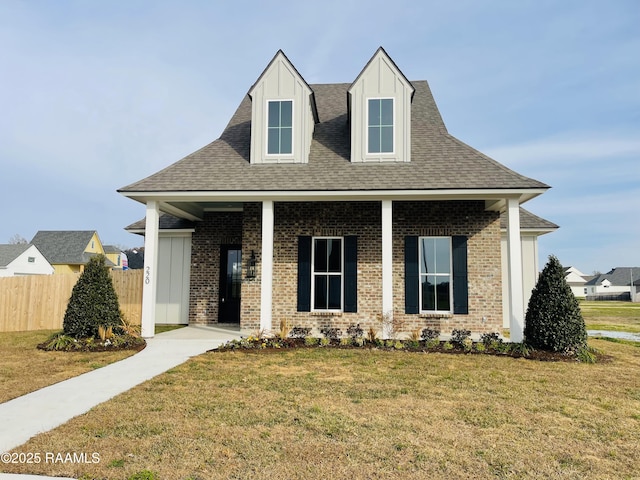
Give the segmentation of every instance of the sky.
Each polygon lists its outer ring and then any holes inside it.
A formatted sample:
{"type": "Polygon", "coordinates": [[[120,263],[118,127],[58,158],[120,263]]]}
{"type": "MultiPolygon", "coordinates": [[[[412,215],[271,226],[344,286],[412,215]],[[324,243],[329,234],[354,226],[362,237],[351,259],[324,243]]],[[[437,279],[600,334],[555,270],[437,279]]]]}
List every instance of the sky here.
{"type": "Polygon", "coordinates": [[[89,1],[0,1],[0,197],[1,203],[0,244],[17,234],[29,240],[40,230],[97,230],[103,243],[129,247],[143,246],[142,237],[125,232],[124,227],[144,217],[144,206],[117,193],[117,189],[150,175],[218,138],[238,105],[278,49],[282,49],[308,83],[352,82],[379,46],[383,46],[409,80],[428,80],[449,133],[520,173],[550,185],[554,188],[523,206],[562,227],[539,238],[540,269],[550,254],[588,274],[621,266],[640,266],[640,0],[461,0],[271,1],[153,1],[149,0],[89,1]]]}

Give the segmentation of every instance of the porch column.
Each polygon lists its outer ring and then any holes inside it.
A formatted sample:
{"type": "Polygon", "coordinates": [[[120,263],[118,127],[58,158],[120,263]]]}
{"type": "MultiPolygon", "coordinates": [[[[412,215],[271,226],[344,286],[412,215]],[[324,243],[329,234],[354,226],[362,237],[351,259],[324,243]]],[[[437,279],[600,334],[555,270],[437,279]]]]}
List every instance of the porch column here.
{"type": "Polygon", "coordinates": [[[509,312],[510,316],[509,320],[510,338],[512,342],[522,342],[524,335],[524,314],[523,281],[522,260],[520,226],[519,207],[519,199],[510,197],[507,201],[507,246],[508,268],[508,280],[509,312]]]}
{"type": "Polygon", "coordinates": [[[153,338],[155,331],[155,320],[157,289],[157,279],[159,223],[159,209],[157,201],[147,201],[146,208],[145,243],[143,280],[142,316],[141,325],[141,333],[144,338],[153,338]]]}
{"type": "Polygon", "coordinates": [[[261,281],[261,297],[260,320],[260,330],[272,330],[272,303],[273,281],[273,259],[274,237],[274,201],[262,201],[262,244],[261,281]]]}
{"type": "MultiPolygon", "coordinates": [[[[383,200],[381,209],[382,249],[382,315],[393,315],[393,246],[392,223],[392,200],[383,200]]],[[[387,339],[389,333],[383,330],[383,337],[387,339]]]]}

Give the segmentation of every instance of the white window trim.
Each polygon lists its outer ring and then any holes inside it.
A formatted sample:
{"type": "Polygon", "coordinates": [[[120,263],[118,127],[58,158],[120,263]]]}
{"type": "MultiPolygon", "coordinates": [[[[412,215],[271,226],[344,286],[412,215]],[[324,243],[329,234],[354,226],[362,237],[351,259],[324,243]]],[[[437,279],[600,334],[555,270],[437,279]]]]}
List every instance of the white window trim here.
{"type": "Polygon", "coordinates": [[[287,158],[294,157],[295,147],[295,107],[294,109],[295,103],[293,98],[272,99],[274,98],[266,100],[265,113],[264,117],[265,119],[265,143],[264,141],[265,149],[265,156],[272,158],[287,158]],[[285,102],[290,101],[292,105],[292,124],[291,153],[287,154],[280,153],[272,154],[268,153],[269,149],[269,103],[274,102],[285,102]]]}
{"type": "Polygon", "coordinates": [[[311,255],[311,312],[343,312],[344,306],[344,237],[338,236],[312,236],[311,255]],[[328,275],[335,276],[339,275],[341,279],[340,293],[340,308],[336,309],[321,309],[315,308],[315,241],[323,239],[328,240],[333,240],[337,239],[341,241],[341,269],[340,273],[330,272],[319,272],[318,275],[328,275]]]}
{"type": "Polygon", "coordinates": [[[452,236],[422,236],[418,238],[418,260],[419,294],[419,300],[420,314],[453,314],[453,257],[452,236]],[[435,274],[433,273],[423,274],[421,270],[422,262],[423,261],[421,244],[423,239],[436,239],[439,238],[446,238],[449,242],[449,274],[435,274]],[[440,276],[449,276],[450,280],[449,285],[449,297],[450,309],[446,310],[422,310],[423,288],[422,278],[427,275],[440,276]]]}
{"type": "Polygon", "coordinates": [[[397,130],[396,107],[396,101],[395,97],[367,97],[366,100],[365,117],[364,121],[365,127],[365,151],[367,157],[376,158],[395,155],[396,151],[396,136],[397,130]],[[393,101],[393,148],[391,152],[369,152],[369,122],[368,124],[369,116],[369,100],[386,100],[388,99],[393,101]]]}

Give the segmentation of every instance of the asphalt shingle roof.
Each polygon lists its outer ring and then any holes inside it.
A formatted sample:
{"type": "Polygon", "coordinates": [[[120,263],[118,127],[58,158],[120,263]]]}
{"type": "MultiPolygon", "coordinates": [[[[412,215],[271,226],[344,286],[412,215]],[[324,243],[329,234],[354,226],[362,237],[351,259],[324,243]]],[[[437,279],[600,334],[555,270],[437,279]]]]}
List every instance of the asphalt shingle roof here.
{"type": "Polygon", "coordinates": [[[629,286],[631,281],[635,284],[640,278],[640,267],[616,267],[607,273],[596,276],[585,284],[590,286],[601,285],[606,278],[614,286],[629,286]]]}
{"type": "MultiPolygon", "coordinates": [[[[520,208],[520,229],[557,229],[560,227],[554,223],[540,217],[521,207],[520,208]]],[[[500,218],[500,225],[502,229],[507,229],[507,212],[502,212],[500,218]]]]}
{"type": "MultiPolygon", "coordinates": [[[[94,231],[39,231],[31,241],[51,264],[86,264],[90,258],[96,255],[92,253],[85,253],[84,251],[96,232],[94,231]]],[[[106,266],[113,266],[113,263],[106,259],[106,266]]]]}
{"type": "MultiPolygon", "coordinates": [[[[191,229],[195,228],[195,223],[188,220],[175,217],[169,214],[161,213],[159,219],[159,230],[170,230],[191,229]]],[[[146,226],[146,219],[143,218],[124,228],[128,231],[135,230],[145,230],[146,226]]]]}
{"type": "Polygon", "coordinates": [[[532,189],[549,188],[544,183],[522,176],[462,142],[448,133],[426,81],[412,81],[415,90],[411,114],[411,163],[350,163],[350,136],[347,107],[347,95],[348,83],[310,85],[314,92],[320,123],[316,124],[308,164],[250,164],[251,99],[245,96],[220,138],[170,166],[144,179],[122,188],[119,192],[208,191],[324,191],[482,189],[532,189]]]}
{"type": "Polygon", "coordinates": [[[6,267],[31,246],[30,244],[0,244],[0,267],[6,267]]]}

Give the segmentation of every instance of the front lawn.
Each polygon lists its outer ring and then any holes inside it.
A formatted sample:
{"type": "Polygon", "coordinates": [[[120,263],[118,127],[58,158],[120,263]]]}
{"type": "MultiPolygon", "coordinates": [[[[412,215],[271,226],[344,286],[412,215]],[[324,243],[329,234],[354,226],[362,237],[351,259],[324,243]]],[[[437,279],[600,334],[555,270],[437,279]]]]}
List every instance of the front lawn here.
{"type": "Polygon", "coordinates": [[[40,434],[14,452],[97,452],[101,462],[94,464],[3,465],[5,471],[91,478],[125,479],[144,470],[156,471],[159,479],[181,480],[243,478],[287,479],[292,478],[418,478],[634,478],[640,469],[637,447],[640,443],[640,347],[592,339],[589,344],[614,357],[610,362],[595,364],[543,362],[494,356],[330,348],[218,352],[201,355],[99,406],[49,433],[40,434]]]}
{"type": "Polygon", "coordinates": [[[49,338],[56,331],[52,330],[41,330],[24,332],[6,332],[0,333],[0,383],[2,387],[0,391],[0,403],[5,402],[11,399],[95,369],[125,358],[137,352],[130,350],[103,352],[45,352],[35,347],[49,338]]]}
{"type": "Polygon", "coordinates": [[[581,300],[580,307],[585,320],[587,329],[592,330],[626,331],[627,332],[640,333],[640,303],[604,301],[587,301],[581,300]]]}

